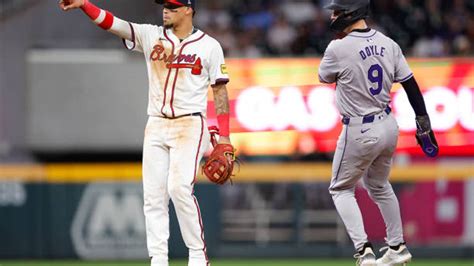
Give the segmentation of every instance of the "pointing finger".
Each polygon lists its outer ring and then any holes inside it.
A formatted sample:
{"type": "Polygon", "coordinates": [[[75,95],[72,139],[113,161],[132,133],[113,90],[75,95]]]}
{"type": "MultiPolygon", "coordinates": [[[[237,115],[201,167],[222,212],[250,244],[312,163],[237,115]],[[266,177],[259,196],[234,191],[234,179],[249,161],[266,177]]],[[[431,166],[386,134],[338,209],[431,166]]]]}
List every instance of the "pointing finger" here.
{"type": "Polygon", "coordinates": [[[74,5],[73,4],[69,4],[69,5],[64,6],[63,10],[65,11],[69,11],[67,10],[74,8],[74,5]]]}

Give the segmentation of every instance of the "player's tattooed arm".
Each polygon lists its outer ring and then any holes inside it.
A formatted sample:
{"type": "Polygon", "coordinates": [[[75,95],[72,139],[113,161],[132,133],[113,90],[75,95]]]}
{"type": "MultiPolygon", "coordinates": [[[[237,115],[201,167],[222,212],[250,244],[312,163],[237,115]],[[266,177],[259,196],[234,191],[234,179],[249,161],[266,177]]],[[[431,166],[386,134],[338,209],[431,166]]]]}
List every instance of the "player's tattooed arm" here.
{"type": "Polygon", "coordinates": [[[230,136],[229,127],[229,102],[227,89],[225,84],[219,84],[212,86],[213,90],[215,109],[219,130],[220,137],[219,138],[219,143],[230,143],[229,134],[230,136]]]}
{"type": "Polygon", "coordinates": [[[213,91],[216,115],[229,113],[229,105],[228,94],[227,89],[225,84],[219,84],[221,85],[217,85],[213,86],[213,91]]]}

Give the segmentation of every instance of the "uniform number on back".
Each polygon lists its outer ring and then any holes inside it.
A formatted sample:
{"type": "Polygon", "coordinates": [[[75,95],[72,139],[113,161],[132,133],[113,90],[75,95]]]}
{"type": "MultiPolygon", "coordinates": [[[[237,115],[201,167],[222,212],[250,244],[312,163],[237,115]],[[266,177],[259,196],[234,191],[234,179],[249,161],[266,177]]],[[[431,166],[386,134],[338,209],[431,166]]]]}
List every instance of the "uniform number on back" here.
{"type": "Polygon", "coordinates": [[[376,88],[372,87],[369,89],[372,95],[377,95],[382,91],[383,83],[383,71],[382,67],[378,64],[374,64],[369,68],[368,73],[368,78],[371,83],[377,83],[376,88]]]}

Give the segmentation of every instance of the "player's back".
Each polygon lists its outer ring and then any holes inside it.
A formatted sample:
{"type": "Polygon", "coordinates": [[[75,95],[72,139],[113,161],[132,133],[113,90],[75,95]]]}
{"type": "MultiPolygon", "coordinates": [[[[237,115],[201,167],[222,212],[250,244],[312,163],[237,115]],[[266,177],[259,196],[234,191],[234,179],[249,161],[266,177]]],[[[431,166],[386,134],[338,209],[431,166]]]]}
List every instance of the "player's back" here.
{"type": "Polygon", "coordinates": [[[411,72],[399,47],[395,42],[383,34],[372,29],[354,31],[350,33],[345,37],[341,39],[332,41],[328,47],[325,54],[320,67],[320,76],[323,81],[333,82],[330,75],[333,74],[336,82],[337,80],[336,93],[336,100],[338,108],[342,115],[347,116],[362,116],[379,112],[385,108],[390,102],[390,90],[393,83],[403,81],[411,77],[411,72]]]}

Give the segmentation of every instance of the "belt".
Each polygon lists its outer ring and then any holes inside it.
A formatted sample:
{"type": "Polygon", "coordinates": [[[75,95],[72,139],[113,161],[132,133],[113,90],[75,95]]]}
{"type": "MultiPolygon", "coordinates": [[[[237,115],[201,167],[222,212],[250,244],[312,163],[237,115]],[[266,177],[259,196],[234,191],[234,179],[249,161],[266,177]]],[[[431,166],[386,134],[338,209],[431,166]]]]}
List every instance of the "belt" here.
{"type": "Polygon", "coordinates": [[[193,113],[190,113],[178,116],[172,117],[164,116],[160,116],[160,117],[168,119],[176,119],[189,116],[201,116],[201,112],[197,112],[193,113]]]}
{"type": "MultiPolygon", "coordinates": [[[[376,114],[370,114],[372,115],[367,115],[362,117],[361,124],[371,123],[374,122],[376,114]]],[[[361,119],[360,117],[343,117],[342,119],[342,123],[346,125],[348,125],[352,119],[354,121],[361,119]]],[[[391,113],[391,109],[388,105],[384,110],[384,111],[387,115],[391,113]]]]}

